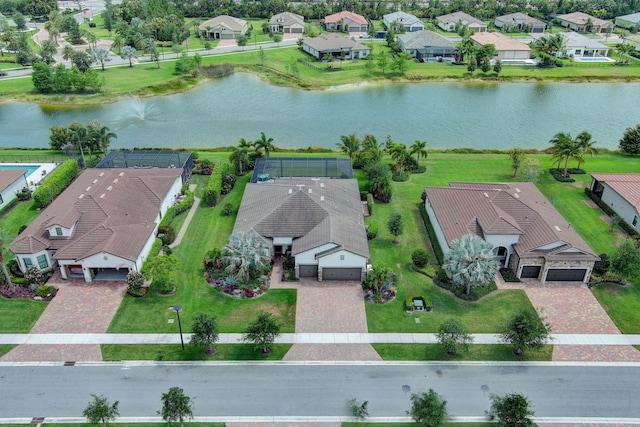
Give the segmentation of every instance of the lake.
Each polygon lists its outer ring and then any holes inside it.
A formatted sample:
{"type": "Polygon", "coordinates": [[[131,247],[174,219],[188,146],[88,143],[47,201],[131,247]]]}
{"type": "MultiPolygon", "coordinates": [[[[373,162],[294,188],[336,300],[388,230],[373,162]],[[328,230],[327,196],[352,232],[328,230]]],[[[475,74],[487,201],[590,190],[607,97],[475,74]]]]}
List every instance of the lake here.
{"type": "Polygon", "coordinates": [[[228,77],[201,85],[188,92],[168,96],[142,99],[134,98],[103,106],[57,107],[15,102],[0,104],[0,147],[48,147],[49,126],[66,125],[75,120],[85,123],[96,117],[119,135],[112,142],[112,148],[154,147],[195,148],[236,145],[239,139],[256,140],[263,130],[279,148],[318,146],[335,149],[341,135],[373,133],[381,143],[389,133],[395,141],[411,145],[416,139],[428,141],[428,148],[450,148],[463,147],[505,149],[515,147],[544,149],[549,146],[548,142],[557,132],[569,132],[574,136],[585,129],[591,133],[598,146],[615,149],[625,129],[640,122],[640,83],[421,83],[370,85],[322,91],[307,91],[271,85],[250,74],[236,73],[228,77]]]}

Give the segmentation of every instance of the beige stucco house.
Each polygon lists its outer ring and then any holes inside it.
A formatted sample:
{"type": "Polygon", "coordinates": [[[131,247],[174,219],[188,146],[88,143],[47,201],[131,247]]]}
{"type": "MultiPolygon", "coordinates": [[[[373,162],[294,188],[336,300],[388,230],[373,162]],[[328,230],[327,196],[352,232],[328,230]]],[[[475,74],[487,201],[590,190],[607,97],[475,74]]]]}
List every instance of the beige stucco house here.
{"type": "Polygon", "coordinates": [[[221,15],[204,22],[198,26],[198,31],[201,37],[214,40],[221,39],[236,39],[247,32],[248,28],[248,23],[244,20],[226,15],[221,15]]]}

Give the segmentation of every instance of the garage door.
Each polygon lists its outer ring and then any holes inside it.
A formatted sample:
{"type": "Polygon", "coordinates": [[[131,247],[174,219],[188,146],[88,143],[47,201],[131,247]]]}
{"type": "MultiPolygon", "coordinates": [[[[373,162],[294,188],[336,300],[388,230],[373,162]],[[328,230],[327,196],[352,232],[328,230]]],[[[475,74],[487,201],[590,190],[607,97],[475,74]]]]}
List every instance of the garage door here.
{"type": "Polygon", "coordinates": [[[300,265],[299,268],[299,273],[300,277],[316,277],[317,279],[318,271],[318,266],[316,265],[300,265]]]}
{"type": "Polygon", "coordinates": [[[539,276],[541,268],[541,266],[523,266],[520,278],[532,278],[537,279],[539,276]]]}
{"type": "Polygon", "coordinates": [[[322,280],[361,280],[362,268],[324,268],[322,271],[322,280]]]}
{"type": "Polygon", "coordinates": [[[303,31],[303,29],[301,28],[292,28],[291,31],[291,33],[302,33],[303,31]]]}
{"type": "Polygon", "coordinates": [[[587,271],[586,269],[549,269],[547,274],[546,281],[583,281],[587,271]]]}

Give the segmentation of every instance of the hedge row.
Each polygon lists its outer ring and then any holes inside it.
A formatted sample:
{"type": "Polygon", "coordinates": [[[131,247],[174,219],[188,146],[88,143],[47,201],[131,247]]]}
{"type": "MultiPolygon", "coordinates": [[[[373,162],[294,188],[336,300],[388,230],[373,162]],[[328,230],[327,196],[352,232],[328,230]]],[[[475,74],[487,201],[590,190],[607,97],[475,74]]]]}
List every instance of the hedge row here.
{"type": "Polygon", "coordinates": [[[67,160],[56,168],[44,179],[39,187],[34,191],[33,196],[34,203],[37,208],[43,208],[49,205],[57,195],[59,195],[72,181],[77,176],[78,168],[77,160],[67,160]]]}
{"type": "Polygon", "coordinates": [[[186,211],[190,209],[194,202],[194,195],[190,190],[185,190],[186,198],[182,202],[178,204],[173,206],[167,210],[164,217],[158,226],[168,226],[172,221],[175,217],[186,211]]]}
{"type": "Polygon", "coordinates": [[[223,173],[228,172],[229,168],[229,164],[220,162],[215,164],[215,166],[212,172],[207,185],[204,191],[203,201],[206,206],[212,207],[216,205],[219,201],[222,190],[222,177],[223,173]]]}
{"type": "Polygon", "coordinates": [[[442,249],[439,243],[429,217],[426,211],[424,204],[420,204],[420,208],[419,209],[424,223],[436,257],[439,265],[442,265],[444,257],[442,249]]]}
{"type": "MultiPolygon", "coordinates": [[[[587,196],[599,206],[608,216],[613,217],[617,214],[593,192],[589,188],[585,188],[584,192],[587,196]]],[[[621,218],[618,224],[628,235],[634,237],[639,236],[637,231],[632,227],[628,223],[621,218]]]]}

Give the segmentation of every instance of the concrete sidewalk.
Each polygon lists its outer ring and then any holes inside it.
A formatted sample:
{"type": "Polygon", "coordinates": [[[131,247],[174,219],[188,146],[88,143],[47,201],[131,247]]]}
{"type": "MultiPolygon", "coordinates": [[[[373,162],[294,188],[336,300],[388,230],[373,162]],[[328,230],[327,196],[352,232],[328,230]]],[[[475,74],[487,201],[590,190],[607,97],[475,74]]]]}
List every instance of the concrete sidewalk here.
{"type": "MultiPolygon", "coordinates": [[[[180,344],[180,334],[93,334],[71,333],[69,334],[0,334],[0,344],[20,345],[65,344],[87,345],[94,344],[180,344]]],[[[280,335],[275,342],[281,344],[361,344],[384,343],[417,344],[438,344],[436,334],[403,333],[286,333],[280,335]]],[[[550,344],[557,346],[569,345],[608,346],[625,346],[640,345],[640,335],[572,334],[551,334],[552,340],[550,344]]],[[[494,334],[474,334],[474,344],[502,344],[498,336],[494,334]]],[[[220,334],[218,344],[236,344],[241,342],[241,334],[220,334]]],[[[189,341],[190,334],[184,334],[185,343],[189,341]]]]}

